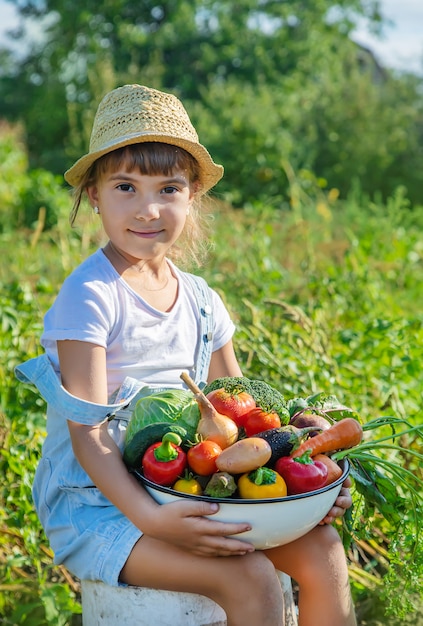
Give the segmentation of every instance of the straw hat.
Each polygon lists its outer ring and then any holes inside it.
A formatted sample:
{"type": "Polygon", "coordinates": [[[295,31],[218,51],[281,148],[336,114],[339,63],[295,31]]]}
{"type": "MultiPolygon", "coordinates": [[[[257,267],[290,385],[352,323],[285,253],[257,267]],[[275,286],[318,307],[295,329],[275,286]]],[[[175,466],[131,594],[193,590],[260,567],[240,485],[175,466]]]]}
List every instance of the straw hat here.
{"type": "Polygon", "coordinates": [[[116,149],[133,144],[147,142],[158,142],[170,144],[183,148],[196,159],[200,167],[201,192],[205,193],[219,181],[223,175],[223,166],[214,163],[206,148],[199,143],[198,136],[183,105],[174,95],[136,84],[119,87],[107,94],[100,103],[94,120],[90,143],[89,152],[77,161],[64,175],[66,182],[75,187],[96,159],[116,149]]]}

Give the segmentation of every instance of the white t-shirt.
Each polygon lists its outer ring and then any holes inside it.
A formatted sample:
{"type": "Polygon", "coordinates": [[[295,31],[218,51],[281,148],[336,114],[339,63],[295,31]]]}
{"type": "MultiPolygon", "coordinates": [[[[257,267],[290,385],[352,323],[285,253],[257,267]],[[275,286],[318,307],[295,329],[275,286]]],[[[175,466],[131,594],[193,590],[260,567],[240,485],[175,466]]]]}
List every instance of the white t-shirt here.
{"type": "MultiPolygon", "coordinates": [[[[129,376],[151,386],[182,387],[180,376],[182,371],[188,371],[192,377],[200,334],[199,311],[198,303],[184,274],[168,261],[178,280],[178,294],[176,302],[169,312],[157,311],[146,302],[122,278],[101,250],[97,250],[94,254],[87,258],[65,281],[54,303],[45,316],[41,343],[58,373],[57,340],[80,340],[106,347],[108,386],[109,395],[119,388],[125,378],[129,376]]],[[[210,290],[214,318],[213,341],[213,351],[218,350],[230,340],[234,332],[234,325],[220,297],[214,290],[210,290]]]]}

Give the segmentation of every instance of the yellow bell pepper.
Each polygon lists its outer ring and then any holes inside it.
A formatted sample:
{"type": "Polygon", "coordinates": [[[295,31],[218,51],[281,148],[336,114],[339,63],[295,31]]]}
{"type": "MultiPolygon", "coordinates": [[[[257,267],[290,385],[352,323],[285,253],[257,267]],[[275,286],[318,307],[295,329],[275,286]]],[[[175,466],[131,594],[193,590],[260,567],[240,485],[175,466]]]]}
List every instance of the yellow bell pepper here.
{"type": "Polygon", "coordinates": [[[266,467],[261,467],[251,472],[246,473],[241,476],[238,481],[238,487],[239,495],[244,499],[252,499],[275,498],[283,497],[287,495],[287,487],[283,478],[275,471],[266,467]]]}
{"type": "Polygon", "coordinates": [[[172,489],[176,491],[188,494],[195,495],[202,495],[202,488],[199,482],[189,473],[185,473],[184,477],[178,479],[173,486],[172,489]]]}

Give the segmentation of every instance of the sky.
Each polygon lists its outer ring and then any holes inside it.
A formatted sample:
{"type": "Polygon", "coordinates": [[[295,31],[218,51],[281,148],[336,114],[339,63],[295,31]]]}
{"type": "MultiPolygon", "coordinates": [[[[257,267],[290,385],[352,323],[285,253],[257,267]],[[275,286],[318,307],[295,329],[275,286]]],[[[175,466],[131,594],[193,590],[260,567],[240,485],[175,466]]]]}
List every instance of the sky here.
{"type": "MultiPolygon", "coordinates": [[[[423,0],[381,0],[382,15],[391,22],[385,25],[382,38],[376,38],[367,31],[364,24],[358,28],[353,37],[357,42],[371,49],[380,63],[385,66],[401,70],[408,70],[423,75],[423,0]]],[[[13,3],[0,0],[0,44],[4,42],[4,33],[16,24],[16,12],[13,3]]]]}
{"type": "Polygon", "coordinates": [[[407,70],[423,75],[423,0],[381,0],[381,10],[385,20],[391,21],[384,26],[382,39],[373,37],[363,28],[359,28],[352,38],[359,43],[371,49],[382,65],[396,69],[407,70]]]}

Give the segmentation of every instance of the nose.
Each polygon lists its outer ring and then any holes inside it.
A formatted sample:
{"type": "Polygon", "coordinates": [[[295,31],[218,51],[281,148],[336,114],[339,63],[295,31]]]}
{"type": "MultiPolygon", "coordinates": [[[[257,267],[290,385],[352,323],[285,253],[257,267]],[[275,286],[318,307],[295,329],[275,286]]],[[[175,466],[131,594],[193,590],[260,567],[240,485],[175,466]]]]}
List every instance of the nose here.
{"type": "Polygon", "coordinates": [[[151,220],[158,219],[160,215],[160,208],[158,203],[148,198],[144,198],[139,202],[136,213],[135,218],[142,221],[147,220],[151,220]]]}

